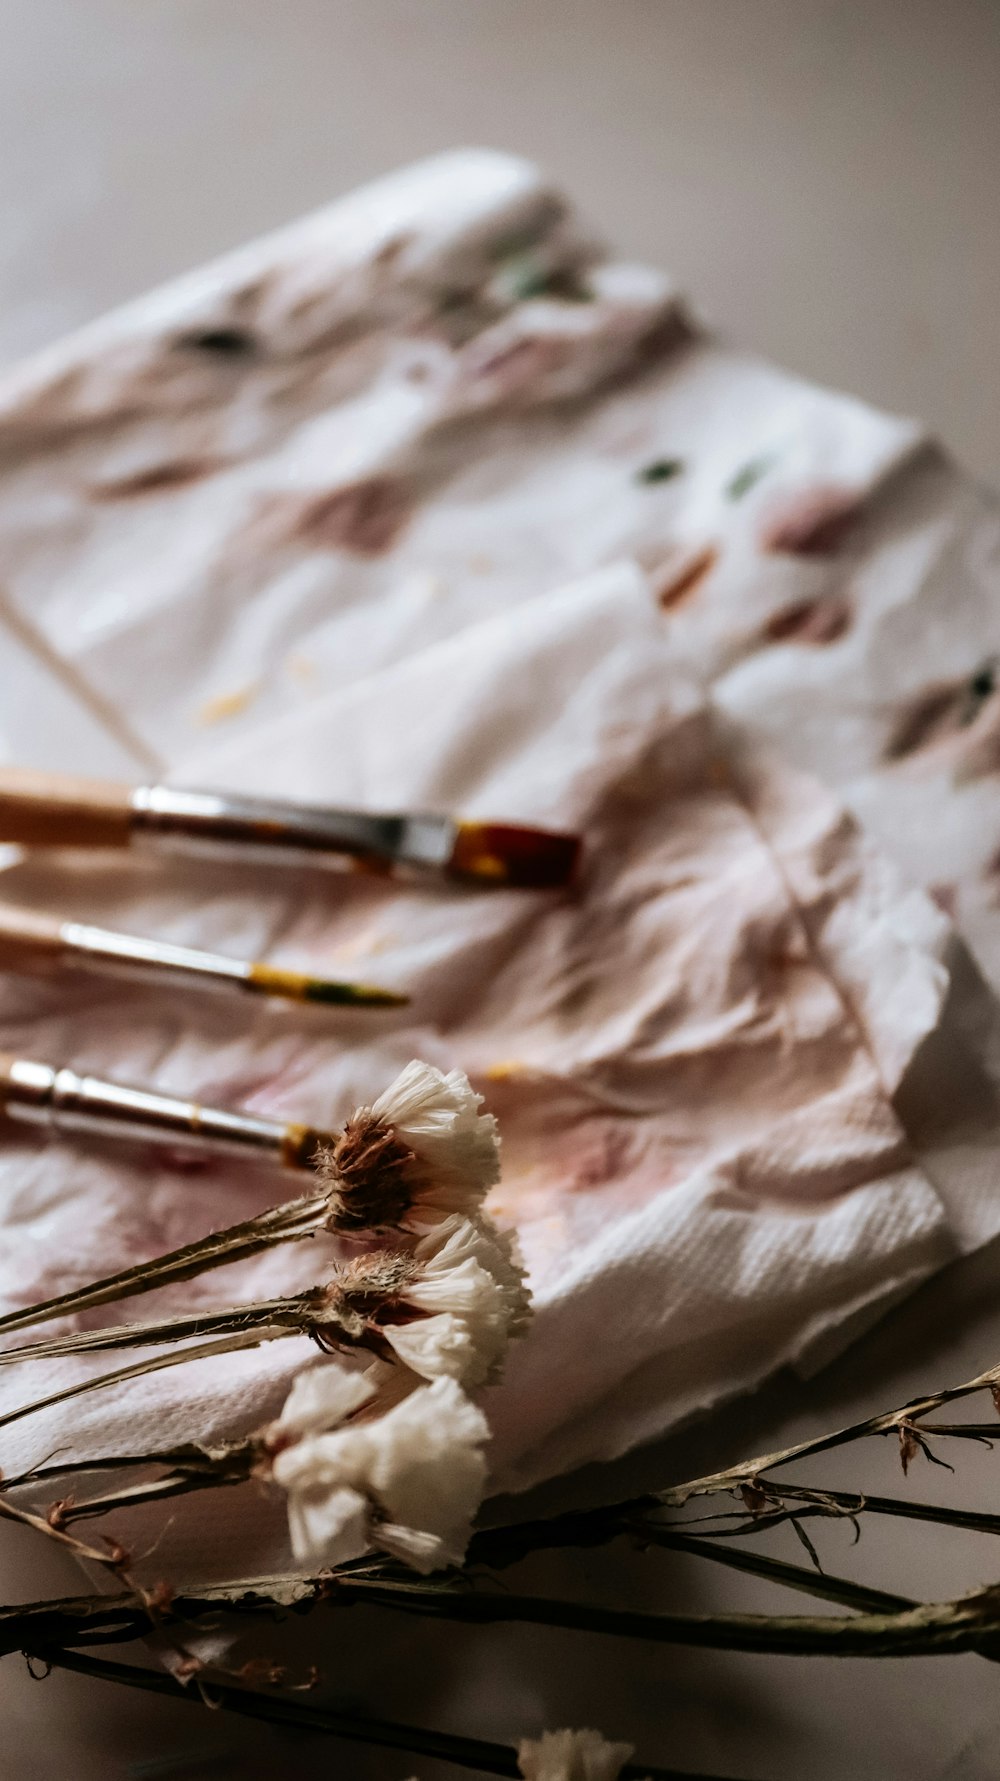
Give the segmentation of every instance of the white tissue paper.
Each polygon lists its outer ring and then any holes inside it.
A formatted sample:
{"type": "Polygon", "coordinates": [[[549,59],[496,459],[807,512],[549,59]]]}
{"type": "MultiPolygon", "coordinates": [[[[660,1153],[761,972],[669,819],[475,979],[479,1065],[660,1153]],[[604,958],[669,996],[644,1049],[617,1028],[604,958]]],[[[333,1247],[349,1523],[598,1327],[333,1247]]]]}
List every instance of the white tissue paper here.
{"type": "MultiPolygon", "coordinates": [[[[992,723],[988,660],[955,644],[945,666],[962,684],[900,749],[893,711],[941,662],[922,634],[948,559],[977,615],[988,601],[990,512],[914,428],[722,349],[695,333],[665,278],[605,259],[529,167],[472,152],[411,169],[88,330],[0,386],[0,529],[5,551],[0,730],[9,757],[39,764],[377,807],[425,807],[581,829],[587,846],[580,888],[568,894],[413,889],[354,874],[65,857],[16,863],[5,879],[10,898],[166,938],[407,989],[413,1004],[395,1013],[258,1008],[107,982],[7,983],[0,1033],[3,1048],[293,1117],[333,1124],[414,1055],[467,1069],[502,1122],[505,1173],[492,1210],[520,1231],[538,1312],[501,1385],[488,1393],[494,1482],[515,1487],[623,1449],[758,1381],[781,1363],[815,1364],[929,1271],[1000,1228],[988,1161],[997,1137],[994,1003],[921,884],[940,878],[918,831],[938,815],[956,756],[992,723]],[[975,1061],[907,1113],[907,1092],[944,1046],[975,1061]],[[902,863],[903,878],[803,766],[835,783],[902,863]],[[917,787],[906,834],[896,784],[917,787]]],[[[283,1191],[266,1170],[9,1137],[2,1152],[3,1298],[21,1303],[245,1216],[283,1191]]],[[[298,1340],[166,1373],[73,1406],[73,1442],[88,1452],[241,1432],[272,1414],[310,1347],[298,1340]]],[[[159,1303],[229,1302],[313,1280],[332,1244],[299,1246],[159,1296],[159,1303]]],[[[216,1572],[245,1562],[248,1536],[212,1509],[178,1526],[216,1572]]],[[[13,1469],[71,1437],[53,1411],[0,1429],[0,1464],[13,1469]]],[[[962,854],[942,895],[989,973],[986,913],[962,854]]],[[[279,1561],[282,1535],[261,1508],[254,1556],[279,1561]]],[[[30,1367],[33,1395],[76,1375],[69,1362],[30,1367]]],[[[29,1368],[0,1376],[3,1407],[24,1396],[29,1368]]]]}

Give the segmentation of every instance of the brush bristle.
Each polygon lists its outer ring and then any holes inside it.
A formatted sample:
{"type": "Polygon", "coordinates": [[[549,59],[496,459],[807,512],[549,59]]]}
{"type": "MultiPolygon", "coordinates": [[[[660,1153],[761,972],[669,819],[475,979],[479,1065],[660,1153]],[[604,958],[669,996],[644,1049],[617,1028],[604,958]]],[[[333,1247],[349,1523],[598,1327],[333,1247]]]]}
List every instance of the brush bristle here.
{"type": "Polygon", "coordinates": [[[396,1007],[406,1005],[409,1000],[408,996],[372,985],[329,980],[271,966],[264,963],[254,963],[250,968],[246,982],[251,989],[259,993],[294,1000],[328,1005],[382,1007],[396,1007]]]}
{"type": "Polygon", "coordinates": [[[573,877],[581,850],[580,836],[513,825],[464,823],[459,826],[448,869],[452,876],[505,887],[529,889],[550,889],[565,886],[573,877]]]}

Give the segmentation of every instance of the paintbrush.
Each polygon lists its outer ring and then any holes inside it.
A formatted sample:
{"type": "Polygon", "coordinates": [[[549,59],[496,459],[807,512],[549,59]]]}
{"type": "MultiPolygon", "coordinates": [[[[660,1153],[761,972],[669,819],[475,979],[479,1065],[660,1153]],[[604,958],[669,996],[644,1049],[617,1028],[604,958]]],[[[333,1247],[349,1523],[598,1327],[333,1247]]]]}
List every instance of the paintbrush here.
{"type": "Polygon", "coordinates": [[[25,769],[0,767],[0,841],[30,847],[125,848],[142,842],[170,850],[265,861],[321,864],[344,854],[381,868],[408,867],[482,885],[539,889],[563,887],[573,875],[581,845],[578,836],[512,824],[465,822],[434,814],[377,814],[152,785],[136,788],[25,769]]]}
{"type": "Polygon", "coordinates": [[[0,970],[42,975],[67,968],[159,983],[172,980],[183,986],[242,990],[254,994],[329,1005],[385,1007],[406,1005],[409,997],[371,985],[332,980],[255,961],[244,961],[151,939],[125,934],[0,903],[0,970]]]}
{"type": "Polygon", "coordinates": [[[273,1121],[239,1110],[214,1109],[186,1099],[78,1073],[67,1067],[54,1067],[38,1061],[0,1054],[0,1111],[11,1120],[58,1132],[100,1135],[130,1141],[147,1139],[199,1149],[255,1156],[292,1171],[313,1170],[322,1154],[336,1143],[336,1136],[298,1123],[273,1121]]]}

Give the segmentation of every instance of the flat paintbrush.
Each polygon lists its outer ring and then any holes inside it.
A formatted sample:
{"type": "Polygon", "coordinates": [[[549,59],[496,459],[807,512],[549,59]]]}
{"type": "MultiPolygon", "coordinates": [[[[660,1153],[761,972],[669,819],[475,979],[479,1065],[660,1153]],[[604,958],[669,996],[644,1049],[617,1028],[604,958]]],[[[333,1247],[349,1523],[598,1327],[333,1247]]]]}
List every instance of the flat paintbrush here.
{"type": "Polygon", "coordinates": [[[291,1171],[313,1171],[321,1155],[336,1142],[336,1135],[298,1123],[269,1120],[244,1111],[212,1108],[188,1099],[110,1081],[33,1060],[0,1054],[0,1111],[12,1120],[53,1131],[100,1135],[132,1141],[148,1139],[197,1149],[258,1156],[291,1171]]]}
{"type": "Polygon", "coordinates": [[[573,875],[580,848],[578,836],[512,824],[467,822],[435,814],[378,814],[153,785],[136,788],[25,769],[0,767],[0,841],[30,847],[126,848],[143,843],[168,850],[276,862],[321,864],[345,855],[382,868],[406,867],[484,886],[542,889],[563,887],[573,875]]]}
{"type": "Polygon", "coordinates": [[[243,961],[150,938],[139,937],[0,903],[0,970],[46,975],[65,968],[161,983],[172,979],[183,986],[239,990],[254,994],[322,1004],[367,1007],[403,1006],[409,997],[371,985],[327,979],[257,961],[243,961]]]}

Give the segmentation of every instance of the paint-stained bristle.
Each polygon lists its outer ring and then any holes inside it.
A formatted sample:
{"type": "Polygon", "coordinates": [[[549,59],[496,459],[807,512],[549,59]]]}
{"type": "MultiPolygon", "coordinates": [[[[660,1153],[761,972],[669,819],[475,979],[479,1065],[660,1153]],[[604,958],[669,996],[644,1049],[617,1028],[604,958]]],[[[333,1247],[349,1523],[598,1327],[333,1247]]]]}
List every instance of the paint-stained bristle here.
{"type": "Polygon", "coordinates": [[[248,988],[258,993],[299,1001],[328,1005],[382,1007],[396,1007],[406,1005],[409,1000],[407,996],[372,985],[337,981],[314,977],[304,973],[279,968],[258,962],[251,965],[245,980],[248,988]]]}
{"type": "Polygon", "coordinates": [[[452,876],[503,886],[530,889],[558,888],[569,883],[576,869],[581,847],[581,839],[574,835],[512,825],[465,823],[459,825],[448,869],[452,876]]]}

